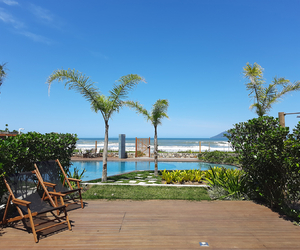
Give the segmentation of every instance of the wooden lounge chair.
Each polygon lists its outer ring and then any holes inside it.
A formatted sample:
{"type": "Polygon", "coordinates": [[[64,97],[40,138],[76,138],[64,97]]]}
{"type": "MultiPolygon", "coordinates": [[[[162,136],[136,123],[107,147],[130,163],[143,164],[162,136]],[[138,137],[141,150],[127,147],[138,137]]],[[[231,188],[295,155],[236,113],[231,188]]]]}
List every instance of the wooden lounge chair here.
{"type": "MultiPolygon", "coordinates": [[[[77,199],[79,199],[81,203],[81,208],[83,208],[83,202],[81,194],[81,189],[80,184],[81,180],[67,177],[67,176],[62,166],[58,160],[51,160],[49,161],[38,162],[34,164],[36,171],[40,176],[42,180],[44,185],[48,188],[48,191],[52,191],[64,194],[66,194],[65,201],[74,200],[70,203],[66,203],[66,207],[71,204],[78,203],[77,199]],[[71,184],[71,182],[76,183],[75,189],[71,184]]],[[[58,201],[56,197],[54,197],[56,206],[58,206],[58,201]]],[[[47,198],[44,193],[43,198],[47,198]]]]}
{"type": "Polygon", "coordinates": [[[9,192],[9,196],[3,218],[1,224],[6,224],[10,222],[21,220],[27,230],[31,228],[35,242],[38,242],[38,234],[43,231],[66,223],[70,231],[71,227],[63,199],[63,194],[53,192],[49,192],[40,180],[35,171],[31,171],[12,175],[3,178],[9,192]],[[7,219],[8,206],[12,203],[15,205],[19,214],[20,215],[7,219]],[[39,194],[37,188],[37,184],[38,180],[44,189],[44,194],[48,197],[48,201],[44,201],[39,194]],[[51,196],[60,197],[62,206],[56,206],[51,196]],[[54,210],[58,210],[64,213],[62,216],[55,215],[54,210]],[[51,213],[54,219],[48,217],[51,213]]]}

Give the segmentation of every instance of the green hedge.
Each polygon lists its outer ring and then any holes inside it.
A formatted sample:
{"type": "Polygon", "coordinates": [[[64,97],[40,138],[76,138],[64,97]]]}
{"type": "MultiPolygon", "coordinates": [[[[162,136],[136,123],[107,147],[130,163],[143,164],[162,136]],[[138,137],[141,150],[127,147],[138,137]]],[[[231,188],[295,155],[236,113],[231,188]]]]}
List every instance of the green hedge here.
{"type": "Polygon", "coordinates": [[[199,154],[198,155],[198,159],[202,161],[214,163],[223,164],[229,164],[239,166],[239,161],[238,156],[239,155],[234,152],[230,152],[214,151],[206,151],[199,154]]]}
{"type": "Polygon", "coordinates": [[[246,180],[253,193],[254,197],[261,197],[267,201],[271,207],[278,208],[284,208],[285,206],[292,208],[297,205],[300,200],[300,168],[299,164],[300,156],[300,123],[293,129],[293,133],[289,134],[289,128],[281,127],[277,118],[262,116],[264,117],[255,118],[245,122],[235,124],[233,129],[229,130],[230,135],[227,136],[235,151],[239,154],[239,158],[243,168],[246,173],[246,180]]]}
{"type": "MultiPolygon", "coordinates": [[[[68,170],[70,166],[70,160],[74,150],[76,147],[77,135],[52,133],[42,134],[34,132],[28,132],[30,133],[18,135],[14,137],[8,137],[2,141],[0,138],[0,165],[2,165],[2,170],[0,167],[0,175],[5,172],[7,174],[15,173],[34,170],[34,162],[39,161],[44,161],[48,160],[59,159],[63,167],[68,170]]],[[[0,179],[0,198],[6,189],[1,177],[0,179]]]]}

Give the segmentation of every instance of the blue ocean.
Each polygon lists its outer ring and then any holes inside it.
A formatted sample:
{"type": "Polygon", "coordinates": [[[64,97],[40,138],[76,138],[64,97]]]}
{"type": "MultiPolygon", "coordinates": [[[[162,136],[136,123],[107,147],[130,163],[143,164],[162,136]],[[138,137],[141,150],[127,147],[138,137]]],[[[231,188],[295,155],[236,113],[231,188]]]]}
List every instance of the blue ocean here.
{"type": "MultiPolygon", "coordinates": [[[[232,151],[231,147],[226,139],[221,139],[215,140],[217,139],[203,138],[158,138],[158,149],[162,151],[169,152],[187,151],[191,150],[192,151],[198,152],[201,144],[201,152],[208,151],[213,151],[217,150],[222,151],[232,151]]],[[[94,149],[97,142],[97,150],[103,149],[104,143],[104,138],[80,138],[77,143],[76,147],[81,150],[94,149]]],[[[109,150],[118,151],[119,143],[119,138],[109,138],[109,142],[108,146],[109,150]]],[[[135,138],[126,138],[126,151],[135,151],[135,138]]],[[[154,144],[154,139],[150,137],[150,148],[153,152],[154,144]]]]}

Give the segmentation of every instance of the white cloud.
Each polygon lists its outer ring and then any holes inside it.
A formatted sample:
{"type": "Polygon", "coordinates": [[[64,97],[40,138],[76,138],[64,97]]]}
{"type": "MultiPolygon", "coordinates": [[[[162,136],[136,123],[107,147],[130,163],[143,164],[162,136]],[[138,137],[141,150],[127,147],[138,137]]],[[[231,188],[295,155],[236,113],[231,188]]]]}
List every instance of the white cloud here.
{"type": "Polygon", "coordinates": [[[32,4],[30,6],[30,10],[34,15],[40,19],[44,20],[48,22],[52,22],[53,20],[53,16],[50,11],[39,6],[32,4]]]}
{"type": "Polygon", "coordinates": [[[0,20],[6,23],[11,24],[14,28],[19,29],[24,27],[25,25],[21,22],[14,18],[13,16],[6,12],[5,11],[3,8],[0,8],[0,20]]]}
{"type": "Polygon", "coordinates": [[[3,3],[11,6],[15,5],[19,5],[20,4],[16,1],[12,0],[0,0],[0,2],[4,2],[3,3]]]}
{"type": "Polygon", "coordinates": [[[23,35],[27,37],[36,42],[41,42],[49,45],[52,44],[52,40],[49,39],[43,36],[35,34],[31,32],[27,31],[22,31],[18,32],[18,33],[23,35]]]}
{"type": "MultiPolygon", "coordinates": [[[[53,43],[53,41],[43,36],[35,34],[29,31],[24,23],[19,21],[19,20],[6,11],[4,8],[0,8],[0,21],[12,26],[14,28],[14,32],[18,34],[22,35],[36,42],[40,42],[49,45],[53,43]]],[[[43,10],[38,8],[36,9],[40,11],[36,11],[37,15],[41,16],[39,17],[50,21],[51,21],[50,15],[43,14],[43,10]]],[[[0,0],[0,2],[3,1],[2,2],[6,1],[11,4],[15,1],[8,0],[0,0]]]]}

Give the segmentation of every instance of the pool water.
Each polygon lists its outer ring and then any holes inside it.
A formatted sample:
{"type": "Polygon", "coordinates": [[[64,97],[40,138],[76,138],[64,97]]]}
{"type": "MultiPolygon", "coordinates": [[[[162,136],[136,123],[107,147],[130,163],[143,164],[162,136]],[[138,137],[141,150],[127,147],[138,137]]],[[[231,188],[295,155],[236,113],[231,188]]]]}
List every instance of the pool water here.
{"type": "MultiPolygon", "coordinates": [[[[154,170],[154,162],[125,162],[109,161],[107,167],[107,176],[111,176],[128,172],[140,170],[154,170]]],[[[210,166],[223,167],[230,169],[236,169],[235,166],[219,164],[215,164],[199,162],[158,162],[158,170],[187,170],[191,169],[208,170],[210,166]]],[[[70,167],[70,171],[72,174],[76,166],[80,174],[85,168],[86,170],[82,179],[84,181],[98,179],[102,177],[102,162],[96,161],[72,161],[72,166],[70,167]]]]}

